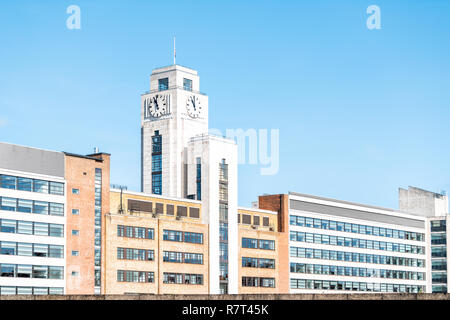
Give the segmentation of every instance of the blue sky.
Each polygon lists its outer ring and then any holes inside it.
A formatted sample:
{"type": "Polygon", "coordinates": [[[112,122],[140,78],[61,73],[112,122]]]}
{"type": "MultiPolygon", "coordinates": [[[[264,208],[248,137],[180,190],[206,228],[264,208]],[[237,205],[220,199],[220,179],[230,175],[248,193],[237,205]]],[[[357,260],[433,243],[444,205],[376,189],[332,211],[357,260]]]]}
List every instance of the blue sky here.
{"type": "Polygon", "coordinates": [[[450,89],[450,1],[357,1],[142,1],[73,0],[69,1],[1,0],[0,7],[0,141],[55,150],[87,154],[97,147],[112,154],[111,181],[138,191],[140,184],[140,95],[148,89],[151,69],[172,63],[172,36],[177,36],[177,63],[199,70],[202,91],[210,97],[210,127],[221,129],[231,128],[280,129],[280,170],[276,176],[261,176],[259,166],[243,165],[239,167],[239,204],[247,206],[261,194],[293,191],[389,207],[397,208],[397,188],[412,185],[433,191],[450,190],[450,89]],[[66,9],[71,3],[81,7],[81,30],[68,30],[66,9]],[[366,8],[373,3],[381,8],[381,30],[368,30],[366,8]]]}

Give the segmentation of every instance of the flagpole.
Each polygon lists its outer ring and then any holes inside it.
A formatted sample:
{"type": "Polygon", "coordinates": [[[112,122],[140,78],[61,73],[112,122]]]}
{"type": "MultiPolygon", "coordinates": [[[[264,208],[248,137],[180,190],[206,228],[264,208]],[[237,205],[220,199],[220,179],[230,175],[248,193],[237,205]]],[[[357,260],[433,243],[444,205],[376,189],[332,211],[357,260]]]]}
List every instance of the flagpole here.
{"type": "Polygon", "coordinates": [[[176,65],[176,38],[174,35],[174,65],[176,65]]]}

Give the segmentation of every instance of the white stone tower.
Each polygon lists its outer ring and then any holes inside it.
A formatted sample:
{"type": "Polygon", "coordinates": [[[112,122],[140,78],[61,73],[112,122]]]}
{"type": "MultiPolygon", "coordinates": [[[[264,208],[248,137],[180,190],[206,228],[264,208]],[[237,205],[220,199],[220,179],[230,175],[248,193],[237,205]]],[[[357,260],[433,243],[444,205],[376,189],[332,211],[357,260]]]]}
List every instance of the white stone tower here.
{"type": "Polygon", "coordinates": [[[208,130],[208,97],[200,92],[198,71],[177,65],[154,69],[150,78],[150,91],[142,95],[141,102],[141,135],[142,161],[141,188],[143,192],[147,193],[184,198],[188,196],[185,184],[185,151],[190,138],[199,134],[206,134],[208,130]],[[158,148],[158,140],[162,146],[158,148]],[[156,142],[156,150],[152,145],[156,142]]]}

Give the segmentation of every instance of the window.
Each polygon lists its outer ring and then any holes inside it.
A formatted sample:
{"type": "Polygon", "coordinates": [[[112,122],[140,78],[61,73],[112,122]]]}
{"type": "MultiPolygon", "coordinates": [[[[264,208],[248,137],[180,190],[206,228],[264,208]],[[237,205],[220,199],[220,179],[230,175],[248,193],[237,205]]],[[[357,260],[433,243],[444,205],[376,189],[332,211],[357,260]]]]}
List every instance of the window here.
{"type": "Polygon", "coordinates": [[[78,194],[80,194],[80,190],[75,188],[72,189],[72,194],[80,195],[78,194]]]}
{"type": "Polygon", "coordinates": [[[45,193],[49,193],[49,182],[47,181],[38,180],[34,180],[33,186],[34,192],[45,193]]]}
{"type": "Polygon", "coordinates": [[[258,247],[258,240],[256,239],[242,238],[242,247],[245,248],[250,248],[257,249],[258,247]]]}
{"type": "Polygon", "coordinates": [[[79,272],[75,271],[72,271],[71,275],[74,277],[78,277],[79,276],[79,272]]]}
{"type": "Polygon", "coordinates": [[[2,197],[1,200],[1,204],[0,208],[1,210],[10,211],[16,211],[16,209],[17,199],[11,198],[2,197]]]}
{"type": "Polygon", "coordinates": [[[16,181],[17,181],[16,177],[8,176],[4,175],[2,176],[1,177],[1,182],[0,186],[3,188],[10,189],[16,189],[16,181]]]}
{"type": "Polygon", "coordinates": [[[192,91],[192,80],[184,78],[183,79],[183,89],[188,91],[192,91]]]}
{"type": "Polygon", "coordinates": [[[46,266],[33,266],[33,270],[32,272],[33,278],[38,278],[47,279],[48,277],[48,267],[46,266]]]}
{"type": "Polygon", "coordinates": [[[72,209],[72,214],[75,215],[79,215],[79,211],[80,213],[79,209],[72,209]]]}
{"type": "Polygon", "coordinates": [[[158,80],[158,90],[161,91],[168,90],[169,86],[169,79],[167,78],[163,78],[158,80]]]}
{"type": "Polygon", "coordinates": [[[163,230],[163,240],[172,241],[182,242],[182,232],[180,231],[167,230],[163,230]]]}
{"type": "Polygon", "coordinates": [[[79,230],[72,230],[72,235],[77,236],[79,235],[79,230]]]}
{"type": "Polygon", "coordinates": [[[33,233],[33,222],[29,221],[18,221],[17,224],[18,226],[17,231],[19,234],[23,234],[32,235],[33,233]]]}
{"type": "Polygon", "coordinates": [[[188,232],[184,232],[184,242],[191,243],[203,244],[203,234],[199,233],[188,232]]]}
{"type": "Polygon", "coordinates": [[[22,178],[18,178],[17,183],[17,189],[23,191],[32,191],[32,187],[33,181],[32,179],[22,178]]]}
{"type": "Polygon", "coordinates": [[[33,206],[33,213],[47,215],[49,214],[49,204],[48,202],[34,201],[33,206]]]}
{"type": "Polygon", "coordinates": [[[1,232],[10,233],[17,233],[16,222],[15,220],[8,220],[2,219],[1,222],[1,226],[0,230],[1,232]]]}
{"type": "Polygon", "coordinates": [[[34,233],[35,235],[48,236],[49,234],[49,224],[45,223],[41,223],[35,222],[34,225],[34,233]]]}
{"type": "Polygon", "coordinates": [[[15,255],[17,254],[16,247],[17,244],[14,242],[8,242],[2,241],[1,244],[0,254],[5,255],[15,255]]]}
{"type": "Polygon", "coordinates": [[[18,202],[17,211],[25,213],[31,213],[33,210],[33,201],[31,200],[18,199],[18,202]]]}
{"type": "Polygon", "coordinates": [[[50,182],[50,194],[59,195],[64,195],[64,184],[62,183],[54,182],[50,182]]]}
{"type": "Polygon", "coordinates": [[[72,256],[79,256],[79,251],[72,250],[74,251],[71,252],[72,256]]]}

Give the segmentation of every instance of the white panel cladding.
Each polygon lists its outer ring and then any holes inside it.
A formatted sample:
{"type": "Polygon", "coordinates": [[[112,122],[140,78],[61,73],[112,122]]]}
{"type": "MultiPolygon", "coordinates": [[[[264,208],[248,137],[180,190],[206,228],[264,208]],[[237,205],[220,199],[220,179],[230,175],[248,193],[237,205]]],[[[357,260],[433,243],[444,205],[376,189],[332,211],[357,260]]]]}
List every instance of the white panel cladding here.
{"type": "MultiPolygon", "coordinates": [[[[425,254],[417,254],[343,246],[305,242],[289,241],[289,246],[310,249],[317,249],[366,254],[390,256],[397,257],[421,259],[425,261],[425,267],[414,267],[395,265],[356,262],[352,261],[342,261],[321,259],[289,257],[290,263],[305,263],[319,265],[339,266],[378,269],[420,272],[427,274],[430,262],[428,255],[428,235],[427,228],[412,227],[403,225],[375,222],[371,220],[358,219],[329,214],[323,214],[298,210],[290,208],[288,213],[291,215],[349,223],[387,228],[392,229],[405,231],[418,232],[425,234],[425,241],[399,239],[387,237],[309,227],[294,226],[289,224],[289,232],[293,231],[342,237],[347,238],[353,238],[413,245],[425,247],[425,254]]],[[[337,281],[348,281],[370,283],[377,283],[415,285],[424,286],[428,292],[428,277],[426,274],[424,280],[414,280],[348,276],[318,274],[298,273],[290,272],[290,279],[307,279],[337,281]]],[[[367,207],[363,205],[347,203],[314,197],[309,198],[305,195],[301,196],[291,194],[289,199],[294,199],[327,205],[331,208],[336,207],[364,210],[369,214],[372,212],[377,215],[382,214],[386,216],[413,218],[419,220],[425,220],[424,218],[380,208],[367,207]]],[[[326,290],[318,290],[296,289],[290,288],[291,293],[334,293],[342,291],[326,290]]]]}
{"type": "Polygon", "coordinates": [[[187,157],[188,163],[188,193],[194,194],[196,189],[195,177],[196,175],[196,157],[202,157],[202,197],[203,223],[209,223],[210,233],[210,294],[220,294],[220,283],[219,279],[220,271],[219,265],[220,249],[219,226],[219,166],[223,158],[228,166],[228,293],[233,294],[238,294],[238,247],[237,200],[237,146],[234,141],[221,138],[209,135],[204,135],[193,138],[189,145],[187,157]]]}
{"type": "Polygon", "coordinates": [[[162,68],[155,69],[151,76],[151,91],[142,96],[141,107],[141,122],[143,129],[142,172],[143,180],[143,192],[147,193],[151,193],[151,138],[154,134],[154,130],[159,130],[163,140],[162,163],[162,195],[182,198],[186,197],[185,188],[184,173],[185,152],[189,140],[192,136],[208,132],[208,96],[198,93],[199,87],[199,79],[196,71],[191,69],[179,66],[170,66],[162,68]],[[158,93],[170,94],[170,106],[171,114],[160,118],[155,118],[145,119],[144,104],[144,99],[158,93]],[[202,106],[202,112],[199,118],[194,119],[188,116],[186,110],[186,101],[190,95],[194,95],[198,97],[202,106]],[[169,90],[158,91],[158,80],[162,78],[169,78],[169,90]],[[187,78],[193,81],[193,91],[188,91],[183,89],[183,78],[187,78]]]}
{"type": "MultiPolygon", "coordinates": [[[[0,196],[21,199],[59,203],[64,204],[64,216],[40,215],[42,214],[17,212],[0,210],[0,219],[4,219],[22,221],[29,221],[64,225],[64,237],[57,237],[17,234],[0,232],[0,241],[11,242],[40,244],[57,245],[63,246],[64,258],[58,258],[18,256],[0,255],[0,263],[23,265],[46,266],[60,266],[67,270],[66,259],[66,251],[67,229],[66,225],[67,217],[67,194],[72,191],[67,189],[67,185],[64,179],[59,177],[0,169],[0,174],[64,183],[64,195],[57,195],[26,191],[6,189],[0,188],[0,196]]],[[[46,279],[24,278],[2,278],[0,280],[0,286],[37,287],[63,287],[65,293],[66,279],[46,279]]]]}
{"type": "Polygon", "coordinates": [[[29,287],[48,287],[65,288],[65,280],[55,279],[47,279],[25,278],[10,278],[0,277],[0,286],[6,286],[29,287]]]}

